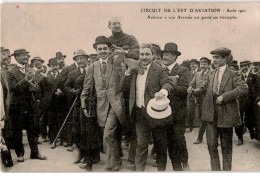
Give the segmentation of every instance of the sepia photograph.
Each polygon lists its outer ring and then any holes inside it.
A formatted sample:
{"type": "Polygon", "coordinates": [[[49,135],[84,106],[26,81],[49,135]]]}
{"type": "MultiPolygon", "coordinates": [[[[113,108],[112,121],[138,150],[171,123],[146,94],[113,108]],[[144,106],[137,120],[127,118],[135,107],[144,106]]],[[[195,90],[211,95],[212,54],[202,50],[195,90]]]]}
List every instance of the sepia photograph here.
{"type": "Polygon", "coordinates": [[[171,173],[181,171],[186,173],[219,171],[246,172],[260,172],[260,166],[260,2],[161,2],[157,1],[121,2],[48,2],[41,1],[31,2],[2,1],[0,7],[1,85],[0,89],[1,111],[1,144],[1,172],[6,174],[13,173],[78,173],[91,172],[95,173],[106,172],[136,173],[141,172],[158,173],[171,173]]]}

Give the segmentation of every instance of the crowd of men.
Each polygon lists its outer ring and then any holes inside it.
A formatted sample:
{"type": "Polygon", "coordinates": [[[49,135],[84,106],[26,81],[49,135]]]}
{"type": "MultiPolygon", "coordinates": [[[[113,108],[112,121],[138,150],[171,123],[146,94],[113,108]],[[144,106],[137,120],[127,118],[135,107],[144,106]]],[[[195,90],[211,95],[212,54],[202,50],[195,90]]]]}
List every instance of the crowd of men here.
{"type": "Polygon", "coordinates": [[[144,171],[148,155],[148,146],[153,143],[152,154],[158,171],[165,171],[168,153],[174,171],[189,171],[188,152],[186,145],[185,132],[190,132],[195,128],[199,128],[198,138],[194,140],[194,144],[201,144],[205,130],[212,170],[221,170],[230,171],[232,167],[232,140],[234,127],[238,139],[237,146],[244,143],[243,136],[247,128],[252,139],[260,140],[260,62],[241,61],[239,67],[237,61],[233,60],[230,49],[222,47],[211,51],[213,59],[206,58],[186,60],[180,65],[176,62],[181,54],[176,43],[171,42],[166,43],[163,50],[156,44],[139,44],[134,36],[123,33],[120,18],[111,18],[108,25],[112,32],[111,37],[98,36],[93,44],[96,54],[88,54],[82,49],[75,51],[73,59],[75,63],[69,66],[65,66],[65,55],[58,51],[55,57],[48,60],[47,67],[41,57],[35,57],[29,62],[30,54],[26,49],[17,49],[11,54],[9,50],[1,46],[1,122],[2,126],[1,135],[1,156],[3,165],[10,168],[13,164],[9,149],[14,149],[19,162],[24,162],[23,130],[25,129],[31,152],[30,159],[46,160],[47,158],[39,153],[38,144],[49,141],[51,149],[55,149],[58,144],[67,147],[67,152],[73,152],[75,144],[80,152],[76,163],[82,168],[91,171],[92,165],[99,162],[101,152],[105,154],[105,170],[110,171],[119,171],[122,164],[121,159],[123,155],[122,148],[122,142],[128,152],[129,170],[144,171]],[[222,151],[223,163],[221,168],[218,150],[220,144],[222,151]],[[11,64],[12,55],[18,64],[11,64]]]}

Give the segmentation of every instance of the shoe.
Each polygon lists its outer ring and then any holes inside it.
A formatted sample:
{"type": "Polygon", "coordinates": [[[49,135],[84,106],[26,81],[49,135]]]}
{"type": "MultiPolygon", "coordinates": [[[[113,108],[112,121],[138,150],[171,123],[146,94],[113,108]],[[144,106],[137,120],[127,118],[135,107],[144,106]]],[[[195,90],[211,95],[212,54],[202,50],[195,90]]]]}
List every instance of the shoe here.
{"type": "Polygon", "coordinates": [[[196,140],[196,141],[192,143],[194,144],[201,144],[202,142],[202,140],[196,140]]]}
{"type": "Polygon", "coordinates": [[[37,144],[42,144],[42,142],[38,141],[37,144]]]}
{"type": "Polygon", "coordinates": [[[239,146],[243,144],[243,139],[238,139],[237,146],[239,146]]]}
{"type": "Polygon", "coordinates": [[[132,170],[130,171],[135,171],[136,169],[136,167],[134,163],[132,162],[130,162],[130,163],[126,165],[127,169],[132,170]]]}
{"type": "Polygon", "coordinates": [[[112,169],[112,171],[119,171],[120,169],[120,167],[118,166],[114,166],[112,169]]]}
{"type": "Polygon", "coordinates": [[[23,156],[19,156],[21,157],[18,157],[17,161],[20,162],[24,162],[24,160],[23,156]]]}
{"type": "Polygon", "coordinates": [[[67,149],[67,151],[72,152],[73,150],[72,146],[69,146],[67,149]]]}
{"type": "Polygon", "coordinates": [[[85,168],[87,171],[92,171],[92,164],[87,164],[85,168]]]}
{"type": "Polygon", "coordinates": [[[190,171],[190,167],[189,167],[188,163],[182,163],[183,169],[181,170],[186,171],[190,171]]]}
{"type": "Polygon", "coordinates": [[[42,139],[43,144],[44,143],[48,141],[46,139],[42,139]]]}
{"type": "Polygon", "coordinates": [[[188,133],[192,132],[193,128],[187,128],[186,131],[186,133],[188,133]]]}
{"type": "Polygon", "coordinates": [[[51,144],[51,147],[49,148],[54,149],[56,148],[56,145],[55,144],[51,144]]]}
{"type": "Polygon", "coordinates": [[[32,156],[31,154],[30,159],[37,159],[42,160],[46,160],[48,158],[45,156],[41,156],[43,155],[39,154],[35,156],[32,156]]]}
{"type": "MultiPolygon", "coordinates": [[[[63,142],[63,146],[66,147],[69,145],[65,142],[63,142]]],[[[62,144],[61,143],[61,145],[62,145],[62,144]]]]}
{"type": "Polygon", "coordinates": [[[100,158],[96,158],[93,160],[93,164],[96,164],[100,162],[101,161],[100,158]]]}

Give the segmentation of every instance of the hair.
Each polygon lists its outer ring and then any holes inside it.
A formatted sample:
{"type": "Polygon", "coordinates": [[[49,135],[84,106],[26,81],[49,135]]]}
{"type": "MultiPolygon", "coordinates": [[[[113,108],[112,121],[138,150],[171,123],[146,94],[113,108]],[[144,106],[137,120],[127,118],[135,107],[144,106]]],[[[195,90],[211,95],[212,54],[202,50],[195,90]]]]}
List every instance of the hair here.
{"type": "Polygon", "coordinates": [[[110,18],[108,22],[108,26],[112,25],[111,24],[111,21],[114,19],[118,19],[121,23],[121,19],[117,16],[115,17],[110,18]]]}
{"type": "Polygon", "coordinates": [[[153,48],[152,44],[148,43],[142,43],[139,47],[139,49],[149,48],[151,51],[153,56],[155,54],[154,47],[153,48]]]}

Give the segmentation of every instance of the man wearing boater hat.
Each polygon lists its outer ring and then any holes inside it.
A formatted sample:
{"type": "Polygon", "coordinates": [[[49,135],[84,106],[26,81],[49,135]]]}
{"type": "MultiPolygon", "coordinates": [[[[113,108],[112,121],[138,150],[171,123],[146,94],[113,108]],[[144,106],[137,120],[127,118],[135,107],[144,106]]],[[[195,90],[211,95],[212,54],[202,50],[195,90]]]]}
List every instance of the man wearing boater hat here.
{"type": "Polygon", "coordinates": [[[79,95],[80,91],[76,86],[76,81],[79,76],[84,75],[85,75],[88,61],[89,55],[86,54],[84,50],[80,49],[76,51],[75,50],[73,60],[75,61],[78,68],[72,71],[68,74],[68,78],[65,84],[64,83],[66,93],[69,99],[75,100],[76,96],[78,98],[75,104],[72,112],[70,117],[67,121],[66,123],[67,127],[67,138],[68,146],[67,151],[73,151],[72,145],[75,143],[79,146],[80,136],[80,125],[79,121],[80,111],[80,99],[79,95]]]}
{"type": "Polygon", "coordinates": [[[206,92],[206,93],[202,107],[202,115],[201,120],[207,122],[206,131],[206,135],[208,147],[211,163],[211,167],[213,171],[221,171],[219,156],[218,147],[218,140],[220,137],[223,161],[223,171],[230,171],[232,167],[232,150],[233,128],[241,124],[239,109],[238,98],[243,95],[247,94],[248,90],[248,86],[241,78],[238,72],[233,71],[227,67],[227,60],[231,52],[231,50],[227,48],[219,48],[210,52],[213,56],[213,63],[216,68],[216,70],[209,76],[209,80],[202,86],[192,91],[194,95],[200,95],[206,92]]]}
{"type": "Polygon", "coordinates": [[[11,97],[9,110],[8,115],[13,118],[14,131],[14,135],[15,143],[14,142],[15,151],[18,157],[19,163],[24,161],[23,155],[24,157],[24,149],[22,141],[22,130],[25,129],[26,131],[29,144],[31,150],[30,159],[37,159],[44,160],[47,158],[39,153],[37,141],[38,140],[37,125],[35,122],[35,100],[33,95],[38,89],[37,85],[33,79],[33,73],[29,69],[27,72],[26,68],[29,59],[28,54],[29,52],[24,49],[16,49],[12,55],[14,56],[17,62],[17,66],[14,67],[7,72],[9,86],[11,97]]]}
{"type": "MultiPolygon", "coordinates": [[[[201,86],[203,86],[208,79],[209,76],[212,72],[210,68],[211,64],[211,60],[205,57],[202,57],[200,60],[200,71],[196,72],[192,81],[191,80],[190,86],[188,90],[188,93],[192,94],[192,89],[195,89],[201,86]]],[[[201,117],[202,105],[204,98],[205,94],[204,94],[197,97],[196,96],[194,97],[196,108],[196,116],[199,116],[195,118],[197,118],[201,121],[201,117]]],[[[194,144],[198,144],[202,143],[204,133],[206,128],[206,124],[202,122],[201,123],[201,125],[200,125],[198,137],[194,144]]]]}
{"type": "MultiPolygon", "coordinates": [[[[241,79],[245,81],[247,83],[248,87],[248,94],[242,97],[241,98],[239,102],[240,104],[240,111],[241,119],[243,122],[243,118],[244,120],[245,127],[248,128],[250,135],[250,136],[252,140],[255,139],[255,109],[254,105],[256,98],[255,94],[256,80],[256,75],[252,74],[251,70],[250,69],[251,62],[249,60],[245,60],[240,62],[241,79]]],[[[243,130],[243,126],[239,126],[241,127],[237,129],[238,139],[238,145],[244,144],[243,143],[243,134],[244,134],[243,130]]]]}
{"type": "Polygon", "coordinates": [[[124,124],[126,119],[125,118],[125,110],[123,96],[121,88],[122,82],[124,78],[124,70],[116,68],[113,64],[113,60],[110,56],[110,50],[111,44],[106,36],[98,36],[95,41],[93,45],[98,55],[99,61],[94,62],[93,64],[88,67],[81,96],[81,105],[83,109],[84,114],[86,118],[89,116],[88,107],[87,99],[90,95],[92,91],[91,90],[95,91],[97,95],[97,116],[98,124],[103,128],[104,132],[103,138],[106,155],[106,160],[105,169],[111,171],[118,171],[121,163],[119,153],[118,140],[116,137],[116,130],[119,123],[124,124]],[[94,87],[95,90],[93,90],[93,85],[94,87]]]}
{"type": "Polygon", "coordinates": [[[188,81],[189,77],[189,72],[188,68],[181,66],[176,63],[177,58],[182,54],[179,52],[176,43],[166,43],[163,51],[162,52],[163,54],[162,59],[162,63],[167,66],[168,74],[171,79],[175,79],[173,89],[169,95],[170,103],[173,113],[172,111],[173,120],[172,124],[168,126],[167,132],[168,146],[168,151],[170,159],[172,164],[173,170],[182,171],[189,171],[188,158],[188,153],[186,145],[186,140],[184,135],[186,129],[187,99],[187,90],[189,83],[188,81]]]}
{"type": "Polygon", "coordinates": [[[163,119],[158,120],[153,118],[147,114],[146,110],[149,101],[155,98],[155,101],[162,99],[166,97],[170,94],[173,85],[171,80],[167,74],[166,69],[162,68],[159,64],[153,62],[154,57],[155,53],[151,44],[141,44],[139,50],[140,48],[139,60],[140,64],[143,69],[143,73],[140,72],[140,74],[135,70],[130,67],[128,69],[125,73],[127,77],[125,81],[131,82],[130,92],[129,107],[130,117],[134,122],[136,130],[137,140],[138,146],[137,144],[135,162],[137,172],[138,171],[144,171],[147,159],[148,153],[148,147],[150,134],[152,133],[153,137],[156,155],[157,165],[159,171],[163,171],[166,169],[167,153],[167,124],[172,122],[171,115],[169,118],[163,119]]]}

